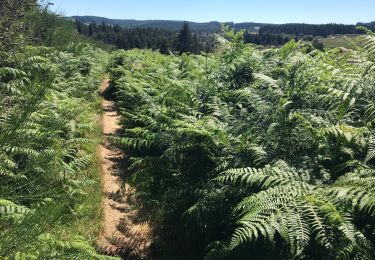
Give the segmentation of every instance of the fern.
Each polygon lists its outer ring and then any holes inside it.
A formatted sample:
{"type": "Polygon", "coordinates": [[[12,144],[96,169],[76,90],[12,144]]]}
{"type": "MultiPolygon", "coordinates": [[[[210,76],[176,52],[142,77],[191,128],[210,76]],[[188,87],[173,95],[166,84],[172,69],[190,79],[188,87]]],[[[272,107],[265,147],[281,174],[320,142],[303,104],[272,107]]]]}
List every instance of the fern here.
{"type": "MultiPolygon", "coordinates": [[[[330,187],[320,188],[307,183],[308,178],[287,172],[281,173],[269,166],[259,170],[249,168],[228,170],[217,180],[236,184],[240,183],[250,184],[263,190],[246,198],[235,207],[235,214],[240,217],[237,222],[239,226],[234,233],[230,244],[232,248],[254,241],[262,237],[272,242],[277,232],[290,246],[292,255],[303,256],[304,249],[312,239],[339,257],[349,258],[362,250],[359,239],[368,244],[370,242],[352,225],[352,220],[345,211],[341,211],[343,205],[348,202],[352,203],[353,207],[370,215],[374,215],[374,194],[369,191],[374,188],[362,190],[356,181],[367,182],[362,178],[354,177],[354,173],[343,177],[330,187]],[[336,245],[332,236],[334,231],[342,234],[340,240],[346,246],[339,252],[335,252],[336,245]],[[274,177],[278,177],[282,180],[275,183],[274,177]]],[[[369,187],[373,187],[372,175],[367,181],[369,187]]]]}
{"type": "Polygon", "coordinates": [[[374,97],[374,72],[373,35],[366,36],[365,45],[359,44],[344,52],[338,49],[315,50],[310,43],[292,41],[283,47],[261,50],[241,42],[241,34],[229,31],[219,52],[202,56],[165,56],[149,51],[132,50],[113,52],[113,61],[125,61],[123,67],[117,62],[110,67],[112,85],[116,94],[116,104],[122,116],[120,137],[115,140],[129,157],[129,173],[132,183],[137,189],[137,198],[146,206],[150,220],[155,225],[156,246],[171,258],[178,258],[182,255],[192,258],[204,258],[204,252],[213,259],[247,259],[250,254],[253,258],[276,259],[332,259],[373,259],[373,221],[374,209],[373,156],[374,97]],[[169,247],[172,243],[179,249],[177,253],[169,247]],[[135,66],[134,61],[145,66],[135,66]]]}
{"type": "Polygon", "coordinates": [[[259,187],[263,189],[268,188],[279,185],[283,185],[292,181],[298,182],[302,182],[309,178],[308,176],[294,171],[291,168],[290,172],[285,172],[276,167],[266,166],[265,168],[259,169],[249,168],[235,169],[229,170],[223,173],[222,176],[218,177],[218,181],[228,182],[235,183],[239,183],[243,185],[259,187]]]}
{"type": "Polygon", "coordinates": [[[0,216],[3,215],[8,215],[25,214],[28,210],[26,207],[18,205],[10,201],[1,199],[3,200],[0,200],[0,216]]]}
{"type": "MultiPolygon", "coordinates": [[[[57,51],[53,48],[35,47],[25,47],[23,51],[16,54],[8,63],[15,67],[0,67],[0,182],[0,216],[1,220],[0,257],[19,258],[68,258],[75,254],[79,258],[100,258],[95,249],[83,237],[75,238],[75,243],[63,242],[56,237],[56,243],[51,241],[44,243],[42,237],[46,237],[49,232],[55,233],[59,230],[68,229],[60,221],[63,217],[67,222],[67,226],[74,224],[78,216],[74,211],[78,208],[87,189],[93,184],[92,176],[84,172],[92,165],[93,152],[88,144],[92,143],[93,115],[96,111],[92,102],[102,72],[94,65],[95,74],[79,75],[75,73],[69,74],[68,70],[75,71],[79,70],[79,59],[71,53],[57,51]],[[50,252],[42,247],[52,249],[50,252]],[[45,205],[52,201],[52,205],[45,205]],[[56,210],[57,205],[62,208],[56,210]]],[[[103,52],[96,52],[89,46],[82,55],[89,57],[90,62],[97,64],[95,60],[103,52]]]]}
{"type": "Polygon", "coordinates": [[[369,141],[368,148],[368,150],[365,160],[366,163],[374,159],[375,157],[375,138],[371,138],[369,141]]]}

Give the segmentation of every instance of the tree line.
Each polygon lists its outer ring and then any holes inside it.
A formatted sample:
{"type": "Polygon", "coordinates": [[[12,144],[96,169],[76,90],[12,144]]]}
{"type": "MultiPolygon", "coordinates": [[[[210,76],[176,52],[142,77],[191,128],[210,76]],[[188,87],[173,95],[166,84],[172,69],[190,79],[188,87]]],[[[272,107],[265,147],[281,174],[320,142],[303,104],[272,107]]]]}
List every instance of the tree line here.
{"type": "Polygon", "coordinates": [[[375,31],[375,21],[371,21],[373,22],[365,23],[357,23],[357,26],[361,26],[365,27],[370,30],[375,31]]]}
{"type": "Polygon", "coordinates": [[[289,23],[291,24],[271,25],[266,25],[260,28],[259,33],[262,34],[272,33],[273,34],[282,34],[282,33],[294,35],[306,35],[321,36],[325,37],[330,35],[341,34],[362,34],[363,32],[357,29],[355,25],[333,24],[334,23],[329,24],[317,25],[312,24],[296,23],[289,23]]]}
{"type": "MultiPolygon", "coordinates": [[[[98,24],[94,22],[90,23],[84,23],[77,19],[75,22],[78,33],[109,45],[112,45],[120,49],[128,50],[133,49],[147,49],[158,50],[163,54],[168,54],[170,51],[180,53],[187,53],[198,54],[201,52],[209,52],[213,50],[215,45],[215,36],[211,33],[200,33],[192,32],[189,23],[185,22],[179,32],[172,30],[154,27],[152,28],[142,28],[138,27],[134,28],[122,27],[124,26],[104,23],[98,24]]],[[[312,37],[308,37],[303,35],[292,37],[282,33],[256,33],[246,30],[244,33],[244,43],[252,43],[257,45],[270,46],[281,46],[293,39],[297,40],[301,39],[313,42],[314,46],[323,49],[322,44],[314,41],[312,37]]]]}
{"type": "Polygon", "coordinates": [[[199,33],[193,33],[190,29],[188,23],[184,23],[180,32],[159,28],[128,28],[118,25],[114,25],[103,23],[99,24],[95,23],[86,24],[76,20],[75,23],[79,33],[93,38],[108,44],[114,45],[120,49],[124,49],[127,50],[136,48],[141,49],[146,49],[159,50],[166,55],[170,51],[198,53],[202,51],[209,52],[213,47],[213,42],[211,34],[199,33]]]}
{"type": "Polygon", "coordinates": [[[273,45],[277,46],[282,45],[290,41],[291,39],[290,37],[285,35],[280,34],[262,33],[264,34],[255,33],[251,33],[247,31],[245,31],[244,36],[244,42],[247,43],[251,43],[259,45],[273,45]]]}
{"type": "Polygon", "coordinates": [[[281,34],[263,33],[262,34],[258,33],[253,33],[246,31],[243,33],[244,43],[250,43],[258,45],[269,46],[281,46],[285,44],[294,39],[296,41],[302,40],[304,41],[311,42],[313,46],[317,49],[322,50],[324,49],[324,44],[316,39],[312,36],[300,35],[302,36],[296,36],[292,37],[285,34],[281,34]]]}

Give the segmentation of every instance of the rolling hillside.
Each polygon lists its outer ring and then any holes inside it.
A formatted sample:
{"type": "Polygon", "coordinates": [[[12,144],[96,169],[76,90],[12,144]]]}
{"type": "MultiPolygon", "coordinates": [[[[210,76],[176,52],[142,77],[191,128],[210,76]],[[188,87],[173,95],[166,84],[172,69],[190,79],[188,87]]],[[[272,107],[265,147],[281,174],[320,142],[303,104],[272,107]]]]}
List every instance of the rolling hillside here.
{"type": "MultiPolygon", "coordinates": [[[[248,22],[241,23],[225,22],[225,23],[236,30],[246,30],[250,32],[268,33],[275,34],[306,35],[325,36],[341,34],[360,34],[360,31],[356,30],[356,26],[364,26],[370,29],[374,29],[375,25],[375,22],[363,23],[358,23],[354,25],[334,24],[304,24],[300,23],[288,24],[272,24],[248,22]]],[[[123,19],[112,19],[95,16],[74,16],[65,18],[69,20],[75,20],[87,24],[92,23],[101,24],[103,23],[111,25],[119,25],[126,28],[157,28],[175,31],[179,31],[183,25],[184,21],[160,20],[145,20],[123,19]]],[[[223,23],[216,21],[215,21],[201,23],[195,22],[188,22],[191,31],[198,33],[214,33],[220,31],[221,25],[223,23]]]]}
{"type": "MultiPolygon", "coordinates": [[[[92,16],[73,16],[66,18],[73,20],[77,20],[84,23],[95,23],[99,24],[103,23],[107,24],[118,25],[125,27],[132,28],[159,28],[173,30],[177,31],[180,30],[184,22],[184,21],[157,20],[144,20],[122,19],[111,19],[102,17],[92,16]]],[[[189,22],[189,26],[193,32],[206,32],[210,33],[219,31],[221,26],[221,22],[215,21],[203,23],[189,22]]],[[[266,25],[261,23],[237,23],[229,22],[225,23],[236,29],[244,29],[252,31],[257,31],[259,27],[266,25]]]]}

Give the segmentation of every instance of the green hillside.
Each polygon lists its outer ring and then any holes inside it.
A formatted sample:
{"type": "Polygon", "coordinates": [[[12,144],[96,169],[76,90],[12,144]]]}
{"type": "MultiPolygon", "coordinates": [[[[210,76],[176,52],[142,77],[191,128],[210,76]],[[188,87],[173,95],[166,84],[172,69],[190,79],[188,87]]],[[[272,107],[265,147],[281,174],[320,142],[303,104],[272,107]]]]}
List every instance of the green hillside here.
{"type": "MultiPolygon", "coordinates": [[[[59,16],[50,10],[50,4],[34,0],[2,0],[0,8],[0,259],[32,260],[37,259],[94,259],[167,260],[171,259],[240,260],[254,259],[275,260],[303,259],[310,260],[375,260],[375,33],[367,28],[330,24],[326,25],[291,24],[286,26],[267,25],[268,30],[281,30],[280,34],[266,33],[259,40],[265,44],[244,43],[254,35],[216,22],[202,24],[161,21],[108,20],[89,16],[81,24],[59,16]],[[359,32],[351,36],[350,48],[342,48],[342,36],[323,37],[318,34],[349,29],[359,32]],[[285,31],[297,28],[333,45],[325,49],[312,39],[290,35],[283,38],[285,31]],[[198,31],[221,30],[208,36],[198,31]],[[172,29],[144,28],[153,25],[172,29]],[[122,43],[124,50],[109,44],[122,43]],[[169,37],[171,45],[160,36],[169,37]]],[[[244,23],[233,26],[258,27],[262,24],[244,23]]]]}
{"type": "MultiPolygon", "coordinates": [[[[123,19],[125,20],[117,19],[110,19],[101,17],[93,16],[71,16],[66,19],[77,20],[84,23],[95,23],[99,24],[104,23],[114,25],[119,25],[124,27],[135,28],[158,28],[167,29],[171,30],[176,31],[180,30],[184,22],[184,21],[157,20],[148,20],[140,21],[142,20],[137,20],[123,19]]],[[[206,32],[208,33],[219,32],[221,27],[221,22],[214,21],[205,23],[188,22],[190,27],[193,32],[206,32]]],[[[237,29],[243,29],[252,30],[256,31],[258,27],[265,25],[261,23],[225,23],[237,29]]]]}

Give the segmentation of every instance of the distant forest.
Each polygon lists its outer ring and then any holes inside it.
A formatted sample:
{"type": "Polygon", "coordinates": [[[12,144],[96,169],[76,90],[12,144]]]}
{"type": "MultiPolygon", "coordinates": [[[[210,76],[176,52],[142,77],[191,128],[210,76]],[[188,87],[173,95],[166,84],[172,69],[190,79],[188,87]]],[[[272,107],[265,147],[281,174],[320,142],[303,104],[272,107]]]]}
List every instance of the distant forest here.
{"type": "Polygon", "coordinates": [[[371,30],[374,31],[375,31],[375,21],[368,23],[358,23],[357,26],[362,26],[366,27],[371,30]]]}
{"type": "Polygon", "coordinates": [[[325,37],[330,35],[343,34],[362,34],[362,32],[358,30],[355,25],[333,24],[316,25],[310,24],[305,24],[291,23],[293,24],[270,25],[266,25],[260,28],[259,33],[261,34],[268,33],[279,34],[283,33],[293,35],[304,35],[321,36],[325,37]]]}
{"type": "MultiPolygon", "coordinates": [[[[182,21],[160,20],[144,20],[118,19],[110,19],[102,17],[92,16],[72,16],[65,19],[79,21],[86,24],[94,23],[99,24],[103,23],[113,25],[120,25],[121,27],[132,28],[155,28],[166,29],[178,32],[182,27],[185,23],[182,21]]],[[[188,22],[189,27],[192,32],[197,33],[218,33],[221,29],[221,23],[216,21],[202,23],[192,22],[188,22]]],[[[260,23],[254,23],[250,22],[244,23],[237,23],[229,22],[225,24],[237,30],[244,30],[255,31],[261,27],[268,24],[260,23]]]]}
{"type": "Polygon", "coordinates": [[[259,45],[273,45],[277,46],[282,45],[290,41],[292,39],[289,37],[281,34],[277,34],[263,33],[262,34],[256,33],[251,33],[247,31],[245,31],[244,35],[244,39],[245,43],[253,43],[259,45]]]}
{"type": "MultiPolygon", "coordinates": [[[[186,43],[188,52],[198,54],[203,51],[210,52],[214,46],[214,39],[213,34],[220,32],[220,22],[199,23],[174,21],[156,21],[118,20],[88,16],[75,16],[67,19],[74,19],[78,32],[83,35],[114,46],[120,49],[128,50],[133,48],[159,50],[163,53],[167,53],[171,51],[181,52],[181,48],[182,44],[179,38],[183,28],[187,29],[186,43]]],[[[257,23],[226,23],[224,24],[236,30],[244,30],[244,43],[251,43],[266,46],[280,46],[288,42],[293,39],[300,39],[311,41],[317,49],[324,49],[323,43],[317,41],[316,37],[326,37],[330,35],[363,34],[363,30],[358,30],[356,26],[365,26],[371,30],[375,30],[375,22],[369,23],[359,23],[355,25],[333,24],[323,24],[319,25],[298,23],[282,24],[278,25],[257,23]]]]}
{"type": "MultiPolygon", "coordinates": [[[[148,49],[159,50],[165,53],[169,50],[174,50],[179,51],[179,33],[175,31],[161,28],[128,28],[118,25],[104,24],[106,23],[98,24],[94,23],[86,24],[76,20],[76,24],[78,32],[86,36],[92,37],[107,44],[110,44],[125,50],[136,48],[141,49],[148,49]]],[[[188,52],[193,53],[199,53],[203,51],[209,52],[213,47],[213,42],[212,35],[208,33],[195,33],[191,32],[189,27],[184,29],[187,30],[188,52]]]]}

